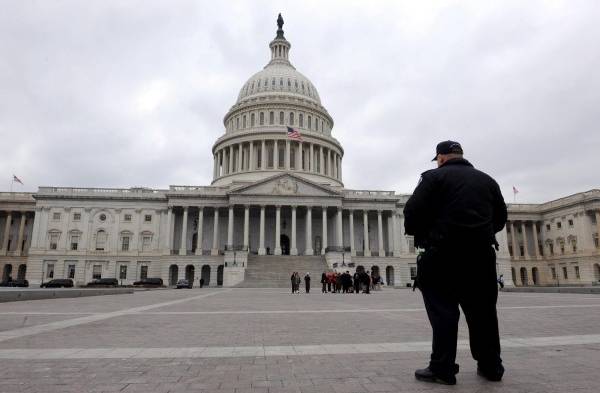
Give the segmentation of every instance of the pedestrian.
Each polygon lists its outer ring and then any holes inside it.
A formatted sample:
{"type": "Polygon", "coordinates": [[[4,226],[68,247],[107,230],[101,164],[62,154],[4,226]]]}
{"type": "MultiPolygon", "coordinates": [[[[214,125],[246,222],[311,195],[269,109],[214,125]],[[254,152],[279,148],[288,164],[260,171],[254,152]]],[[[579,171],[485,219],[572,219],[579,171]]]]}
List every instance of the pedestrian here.
{"type": "Polygon", "coordinates": [[[290,278],[292,290],[292,293],[293,295],[296,291],[296,272],[293,272],[290,278]]]}
{"type": "Polygon", "coordinates": [[[322,289],[322,293],[326,293],[327,291],[327,276],[326,272],[323,272],[321,278],[322,289]]]}
{"type": "Polygon", "coordinates": [[[500,287],[500,289],[503,289],[504,287],[504,281],[503,274],[500,274],[497,281],[500,287]]]}
{"type": "Polygon", "coordinates": [[[296,294],[298,294],[300,293],[299,290],[301,282],[302,281],[300,276],[298,272],[296,272],[295,275],[296,281],[295,279],[296,285],[296,294]]]}
{"type": "Polygon", "coordinates": [[[307,294],[310,292],[310,285],[311,279],[310,274],[308,271],[304,277],[305,285],[305,290],[307,294]]]}
{"type": "Polygon", "coordinates": [[[199,281],[200,288],[203,288],[205,282],[204,278],[200,278],[199,281]]]}
{"type": "Polygon", "coordinates": [[[357,271],[356,270],[353,276],[353,282],[354,290],[355,294],[358,294],[360,291],[360,282],[361,278],[359,272],[357,271]]]}
{"type": "Polygon", "coordinates": [[[426,310],[433,332],[432,354],[428,368],[416,370],[415,376],[418,380],[451,385],[455,384],[459,366],[455,363],[459,315],[459,304],[462,309],[468,326],[471,352],[478,365],[477,374],[491,381],[500,381],[504,373],[500,352],[500,344],[496,306],[498,291],[496,280],[496,257],[493,245],[498,248],[494,235],[503,228],[507,219],[507,209],[499,187],[495,180],[488,175],[476,169],[463,156],[463,150],[459,142],[445,141],[437,145],[435,158],[438,168],[422,173],[420,182],[406,204],[404,210],[406,234],[414,236],[415,246],[424,250],[418,259],[416,283],[422,294],[426,310]],[[470,285],[457,285],[467,281],[470,285]]]}

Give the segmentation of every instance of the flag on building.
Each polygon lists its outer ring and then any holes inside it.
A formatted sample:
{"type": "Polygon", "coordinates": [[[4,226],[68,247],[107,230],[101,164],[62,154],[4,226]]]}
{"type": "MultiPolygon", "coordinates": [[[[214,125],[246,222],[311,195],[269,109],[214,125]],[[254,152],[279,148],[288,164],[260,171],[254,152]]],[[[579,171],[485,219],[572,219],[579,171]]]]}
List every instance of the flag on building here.
{"type": "Polygon", "coordinates": [[[513,186],[513,193],[515,194],[519,193],[518,188],[517,190],[515,186],[513,186]]]}
{"type": "Polygon", "coordinates": [[[21,183],[19,184],[23,185],[23,183],[17,176],[13,174],[13,181],[16,182],[21,183]]]}
{"type": "Polygon", "coordinates": [[[287,134],[288,138],[300,141],[302,141],[302,138],[299,132],[296,130],[288,126],[287,129],[287,134]]]}

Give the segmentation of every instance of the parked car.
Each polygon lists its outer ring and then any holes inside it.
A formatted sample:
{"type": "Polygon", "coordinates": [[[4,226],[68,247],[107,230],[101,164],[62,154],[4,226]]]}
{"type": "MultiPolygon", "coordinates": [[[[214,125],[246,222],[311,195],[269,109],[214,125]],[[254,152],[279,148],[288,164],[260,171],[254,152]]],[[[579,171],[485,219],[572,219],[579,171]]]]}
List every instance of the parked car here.
{"type": "Polygon", "coordinates": [[[193,287],[193,283],[185,279],[181,279],[177,282],[176,287],[177,289],[186,288],[190,289],[193,287]]]}
{"type": "Polygon", "coordinates": [[[70,279],[52,279],[52,280],[45,282],[40,285],[41,288],[62,288],[73,287],[73,281],[70,279]]]}
{"type": "Polygon", "coordinates": [[[28,280],[24,279],[16,279],[18,280],[13,280],[9,282],[6,283],[8,287],[29,287],[29,283],[28,280]]]}
{"type": "Polygon", "coordinates": [[[141,280],[133,283],[134,286],[155,287],[163,286],[163,280],[160,278],[146,278],[141,280]]]}
{"type": "Polygon", "coordinates": [[[115,278],[101,278],[99,279],[95,279],[90,282],[85,286],[89,287],[117,287],[119,284],[117,279],[115,278]]]}

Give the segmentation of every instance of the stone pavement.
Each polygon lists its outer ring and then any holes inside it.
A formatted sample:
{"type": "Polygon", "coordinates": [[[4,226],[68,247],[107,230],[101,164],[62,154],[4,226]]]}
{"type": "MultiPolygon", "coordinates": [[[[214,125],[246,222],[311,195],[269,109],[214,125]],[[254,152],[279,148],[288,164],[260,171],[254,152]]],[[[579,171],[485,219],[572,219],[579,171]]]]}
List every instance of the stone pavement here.
{"type": "Polygon", "coordinates": [[[430,347],[430,330],[419,292],[388,289],[368,295],[323,294],[319,293],[292,295],[284,289],[235,289],[166,290],[88,298],[42,300],[0,304],[0,392],[325,392],[329,393],[354,392],[594,392],[600,391],[600,295],[500,293],[499,312],[506,375],[502,383],[490,383],[476,376],[474,361],[470,358],[466,325],[461,320],[458,384],[452,388],[414,381],[413,370],[427,363],[430,347]]]}

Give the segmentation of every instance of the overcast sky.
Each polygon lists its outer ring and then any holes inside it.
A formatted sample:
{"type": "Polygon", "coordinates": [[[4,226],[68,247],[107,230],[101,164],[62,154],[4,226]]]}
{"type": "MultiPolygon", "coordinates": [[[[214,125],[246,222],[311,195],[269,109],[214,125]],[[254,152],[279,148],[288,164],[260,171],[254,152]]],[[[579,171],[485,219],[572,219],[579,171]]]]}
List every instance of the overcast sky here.
{"type": "Polygon", "coordinates": [[[117,187],[145,186],[165,189],[169,185],[209,185],[212,179],[212,144],[224,131],[222,119],[236,99],[242,84],[269,61],[268,43],[275,37],[277,12],[283,13],[285,36],[292,43],[290,58],[295,67],[312,81],[335,122],[333,133],[345,149],[343,173],[346,188],[388,190],[411,193],[421,172],[434,167],[430,160],[440,139],[460,140],[468,160],[497,179],[508,202],[513,202],[512,185],[518,189],[517,202],[540,202],[600,187],[600,22],[600,1],[338,1],[60,1],[0,0],[0,190],[8,191],[13,173],[22,179],[26,186],[14,185],[14,191],[36,191],[38,186],[117,187]]]}

